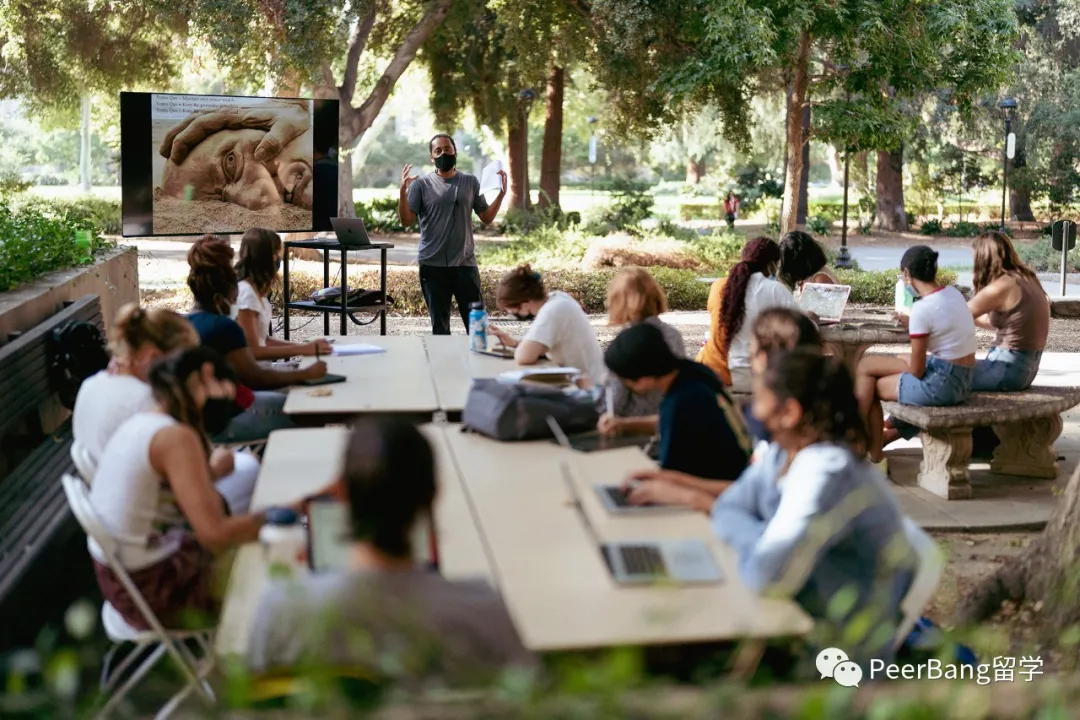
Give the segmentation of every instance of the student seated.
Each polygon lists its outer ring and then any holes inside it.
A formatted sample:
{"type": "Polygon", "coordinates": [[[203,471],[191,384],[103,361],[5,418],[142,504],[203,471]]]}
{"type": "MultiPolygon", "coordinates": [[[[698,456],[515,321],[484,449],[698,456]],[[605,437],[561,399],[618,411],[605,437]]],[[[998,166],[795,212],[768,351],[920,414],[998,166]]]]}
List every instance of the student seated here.
{"type": "MultiPolygon", "coordinates": [[[[98,464],[106,446],[120,425],[138,413],[153,411],[157,406],[152,389],[147,381],[151,365],[165,355],[174,351],[198,347],[199,338],[193,326],[180,315],[164,309],[143,310],[134,302],[119,309],[110,334],[111,363],[110,368],[83,381],[77,396],[72,418],[74,440],[89,456],[94,465],[98,464]]],[[[211,452],[209,465],[216,489],[226,498],[231,514],[247,513],[259,469],[259,461],[249,452],[233,452],[219,448],[211,452]]],[[[85,478],[91,484],[94,478],[85,478]]]]}
{"type": "Polygon", "coordinates": [[[751,442],[742,417],[715,374],[704,365],[673,355],[659,328],[644,322],[620,332],[604,355],[608,369],[635,393],[656,391],[663,395],[656,424],[629,428],[609,416],[603,416],[597,430],[605,434],[614,434],[621,431],[659,433],[659,463],[662,468],[712,480],[734,480],[745,467],[751,450],[751,442]]]}
{"type": "Polygon", "coordinates": [[[238,260],[235,267],[239,279],[236,306],[236,321],[243,330],[245,339],[253,357],[261,361],[287,359],[298,355],[313,356],[320,354],[329,355],[333,348],[326,339],[321,338],[309,343],[294,343],[278,339],[269,335],[272,322],[272,307],[268,296],[281,265],[283,254],[283,246],[280,236],[275,232],[262,228],[250,228],[242,237],[238,260]]]}
{"type": "Polygon", "coordinates": [[[919,558],[905,535],[902,512],[885,476],[858,456],[866,444],[866,431],[846,368],[816,353],[798,350],[770,355],[766,371],[755,378],[753,412],[767,427],[774,441],[765,462],[753,466],[719,497],[711,514],[715,534],[737,552],[740,578],[754,591],[772,597],[794,598],[819,624],[821,647],[839,646],[864,667],[872,658],[888,661],[901,617],[900,604],[912,582],[919,558]]]}
{"type": "Polygon", "coordinates": [[[533,271],[529,265],[522,265],[505,274],[498,283],[495,294],[498,307],[521,321],[533,321],[520,342],[497,327],[489,326],[489,330],[507,347],[516,348],[515,359],[519,365],[535,365],[545,354],[558,365],[577,368],[587,376],[584,386],[594,386],[604,381],[606,375],[602,354],[595,330],[578,302],[564,292],[558,291],[547,292],[540,274],[533,271]]]}
{"type": "Polygon", "coordinates": [[[304,380],[322,378],[326,373],[326,363],[317,362],[301,370],[276,370],[263,367],[256,361],[243,330],[231,316],[238,296],[238,280],[233,264],[234,251],[227,241],[214,235],[205,235],[194,243],[188,252],[189,272],[187,282],[195,300],[194,311],[187,316],[198,333],[202,344],[223,356],[236,373],[238,386],[237,402],[241,410],[214,440],[223,443],[261,442],[274,430],[295,427],[295,423],[283,411],[286,395],[267,391],[292,385],[304,380]]]}
{"type": "Polygon", "coordinates": [[[979,327],[997,331],[986,359],[976,361],[972,385],[972,391],[1021,391],[1030,387],[1038,372],[1042,353],[1047,343],[1050,323],[1049,299],[1035,273],[1020,260],[1008,236],[998,231],[988,231],[977,237],[974,243],[974,283],[975,295],[967,304],[979,327]]]}
{"type": "Polygon", "coordinates": [[[828,284],[838,284],[837,276],[827,267],[827,257],[821,245],[806,232],[795,230],[784,235],[780,242],[780,264],[778,274],[779,280],[795,291],[800,291],[805,283],[828,284]]]}
{"type": "Polygon", "coordinates": [[[912,307],[910,316],[899,316],[900,321],[908,325],[911,342],[911,354],[898,356],[867,355],[860,361],[856,375],[856,392],[870,435],[869,451],[872,462],[879,462],[883,456],[883,447],[899,437],[914,437],[919,429],[893,420],[894,429],[885,430],[881,401],[898,401],[904,404],[923,406],[948,406],[964,403],[970,398],[974,373],[976,344],[975,327],[971,312],[962,294],[954,286],[943,286],[937,280],[937,252],[926,246],[914,246],[906,251],[901,260],[903,279],[911,293],[921,299],[912,307]]]}
{"type": "Polygon", "coordinates": [[[268,586],[255,614],[247,660],[256,672],[313,665],[367,669],[407,684],[433,680],[453,686],[488,685],[505,667],[533,667],[534,660],[522,646],[509,615],[499,596],[483,581],[452,582],[418,564],[411,542],[418,522],[431,516],[437,492],[435,462],[430,444],[412,424],[364,420],[353,428],[345,453],[343,483],[351,514],[351,569],[306,575],[294,582],[278,582],[268,586]]]}
{"type": "MultiPolygon", "coordinates": [[[[611,282],[607,294],[608,322],[610,326],[626,326],[646,322],[659,328],[673,354],[680,359],[686,356],[685,344],[681,331],[659,319],[659,315],[666,312],[668,308],[666,294],[647,270],[640,268],[630,268],[621,271],[611,282]]],[[[616,378],[609,377],[606,384],[611,390],[615,423],[626,422],[633,425],[644,419],[654,426],[662,395],[655,391],[641,396],[631,391],[616,378]]],[[[607,411],[606,398],[600,398],[603,406],[602,413],[607,411]]]]}
{"type": "MultiPolygon", "coordinates": [[[[229,421],[235,389],[230,369],[215,351],[199,346],[159,360],[151,367],[148,378],[156,404],[153,410],[138,413],[119,426],[104,449],[90,492],[90,502],[119,546],[118,558],[149,606],[166,627],[178,627],[181,615],[192,612],[212,616],[217,612],[217,602],[211,591],[213,554],[257,539],[264,513],[230,516],[221,496],[212,484],[209,435],[220,431],[229,421]]],[[[90,538],[87,545],[94,560],[97,579],[103,596],[133,628],[150,629],[113,570],[104,566],[101,548],[90,538]]]]}
{"type": "MultiPolygon", "coordinates": [[[[626,484],[629,503],[637,505],[673,505],[690,507],[706,513],[710,512],[716,499],[731,483],[724,481],[710,480],[670,470],[650,469],[634,473],[626,484]]],[[[754,324],[751,346],[751,369],[755,378],[764,372],[769,355],[779,351],[787,351],[798,348],[811,352],[821,352],[822,342],[818,326],[803,313],[785,308],[774,308],[761,313],[754,324]]],[[[761,450],[760,457],[755,457],[755,464],[768,457],[768,432],[765,425],[751,415],[752,406],[747,406],[744,413],[753,436],[761,450]]]]}

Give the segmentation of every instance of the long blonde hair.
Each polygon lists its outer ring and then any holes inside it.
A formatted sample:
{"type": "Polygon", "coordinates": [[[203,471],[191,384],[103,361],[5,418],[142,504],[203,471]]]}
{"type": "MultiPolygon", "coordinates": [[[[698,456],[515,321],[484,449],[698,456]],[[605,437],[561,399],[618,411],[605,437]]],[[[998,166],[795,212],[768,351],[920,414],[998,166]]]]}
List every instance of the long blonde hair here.
{"type": "Polygon", "coordinates": [[[1035,283],[1037,287],[1042,288],[1034,271],[1020,259],[1009,237],[1000,231],[989,230],[976,237],[973,245],[974,255],[974,290],[978,292],[1004,275],[1013,272],[1035,283]]]}

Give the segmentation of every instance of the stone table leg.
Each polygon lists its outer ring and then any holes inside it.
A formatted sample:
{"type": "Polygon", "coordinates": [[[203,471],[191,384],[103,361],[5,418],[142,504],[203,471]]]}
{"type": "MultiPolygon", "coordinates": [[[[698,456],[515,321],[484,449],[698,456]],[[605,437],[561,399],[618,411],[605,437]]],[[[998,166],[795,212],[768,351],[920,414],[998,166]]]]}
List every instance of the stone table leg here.
{"type": "Polygon", "coordinates": [[[824,342],[824,352],[843,364],[849,371],[854,379],[858,364],[868,348],[872,346],[869,344],[863,344],[839,342],[824,342]]]}
{"type": "Polygon", "coordinates": [[[995,449],[991,464],[991,470],[996,473],[1048,479],[1055,479],[1058,474],[1057,454],[1053,446],[1063,429],[1063,421],[1059,414],[1048,417],[994,426],[994,431],[1002,443],[995,449]]]}
{"type": "Polygon", "coordinates": [[[970,499],[972,494],[968,469],[968,464],[972,451],[972,436],[970,428],[957,428],[921,432],[923,455],[918,478],[919,486],[947,500],[970,499]]]}

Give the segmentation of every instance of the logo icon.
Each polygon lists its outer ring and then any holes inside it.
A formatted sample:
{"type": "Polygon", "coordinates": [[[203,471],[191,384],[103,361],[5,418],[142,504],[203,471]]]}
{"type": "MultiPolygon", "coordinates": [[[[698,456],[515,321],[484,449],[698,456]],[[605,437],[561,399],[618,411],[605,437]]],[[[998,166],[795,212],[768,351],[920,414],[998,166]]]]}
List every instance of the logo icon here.
{"type": "Polygon", "coordinates": [[[821,679],[830,678],[834,678],[834,671],[840,663],[850,660],[845,652],[837,648],[827,648],[818,653],[816,660],[816,667],[821,676],[821,679]]]}
{"type": "Polygon", "coordinates": [[[840,685],[846,687],[853,687],[857,688],[863,677],[863,672],[860,666],[852,661],[848,660],[840,663],[833,669],[833,679],[840,685]]]}

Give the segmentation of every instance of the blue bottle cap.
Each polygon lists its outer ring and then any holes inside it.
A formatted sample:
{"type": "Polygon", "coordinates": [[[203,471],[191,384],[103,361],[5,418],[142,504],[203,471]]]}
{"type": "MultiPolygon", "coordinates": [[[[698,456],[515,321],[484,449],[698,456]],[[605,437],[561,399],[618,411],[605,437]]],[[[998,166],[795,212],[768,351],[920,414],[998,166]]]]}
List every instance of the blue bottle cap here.
{"type": "Polygon", "coordinates": [[[266,520],[267,524],[280,525],[296,525],[299,521],[299,515],[295,510],[285,507],[271,507],[266,512],[266,520]]]}

